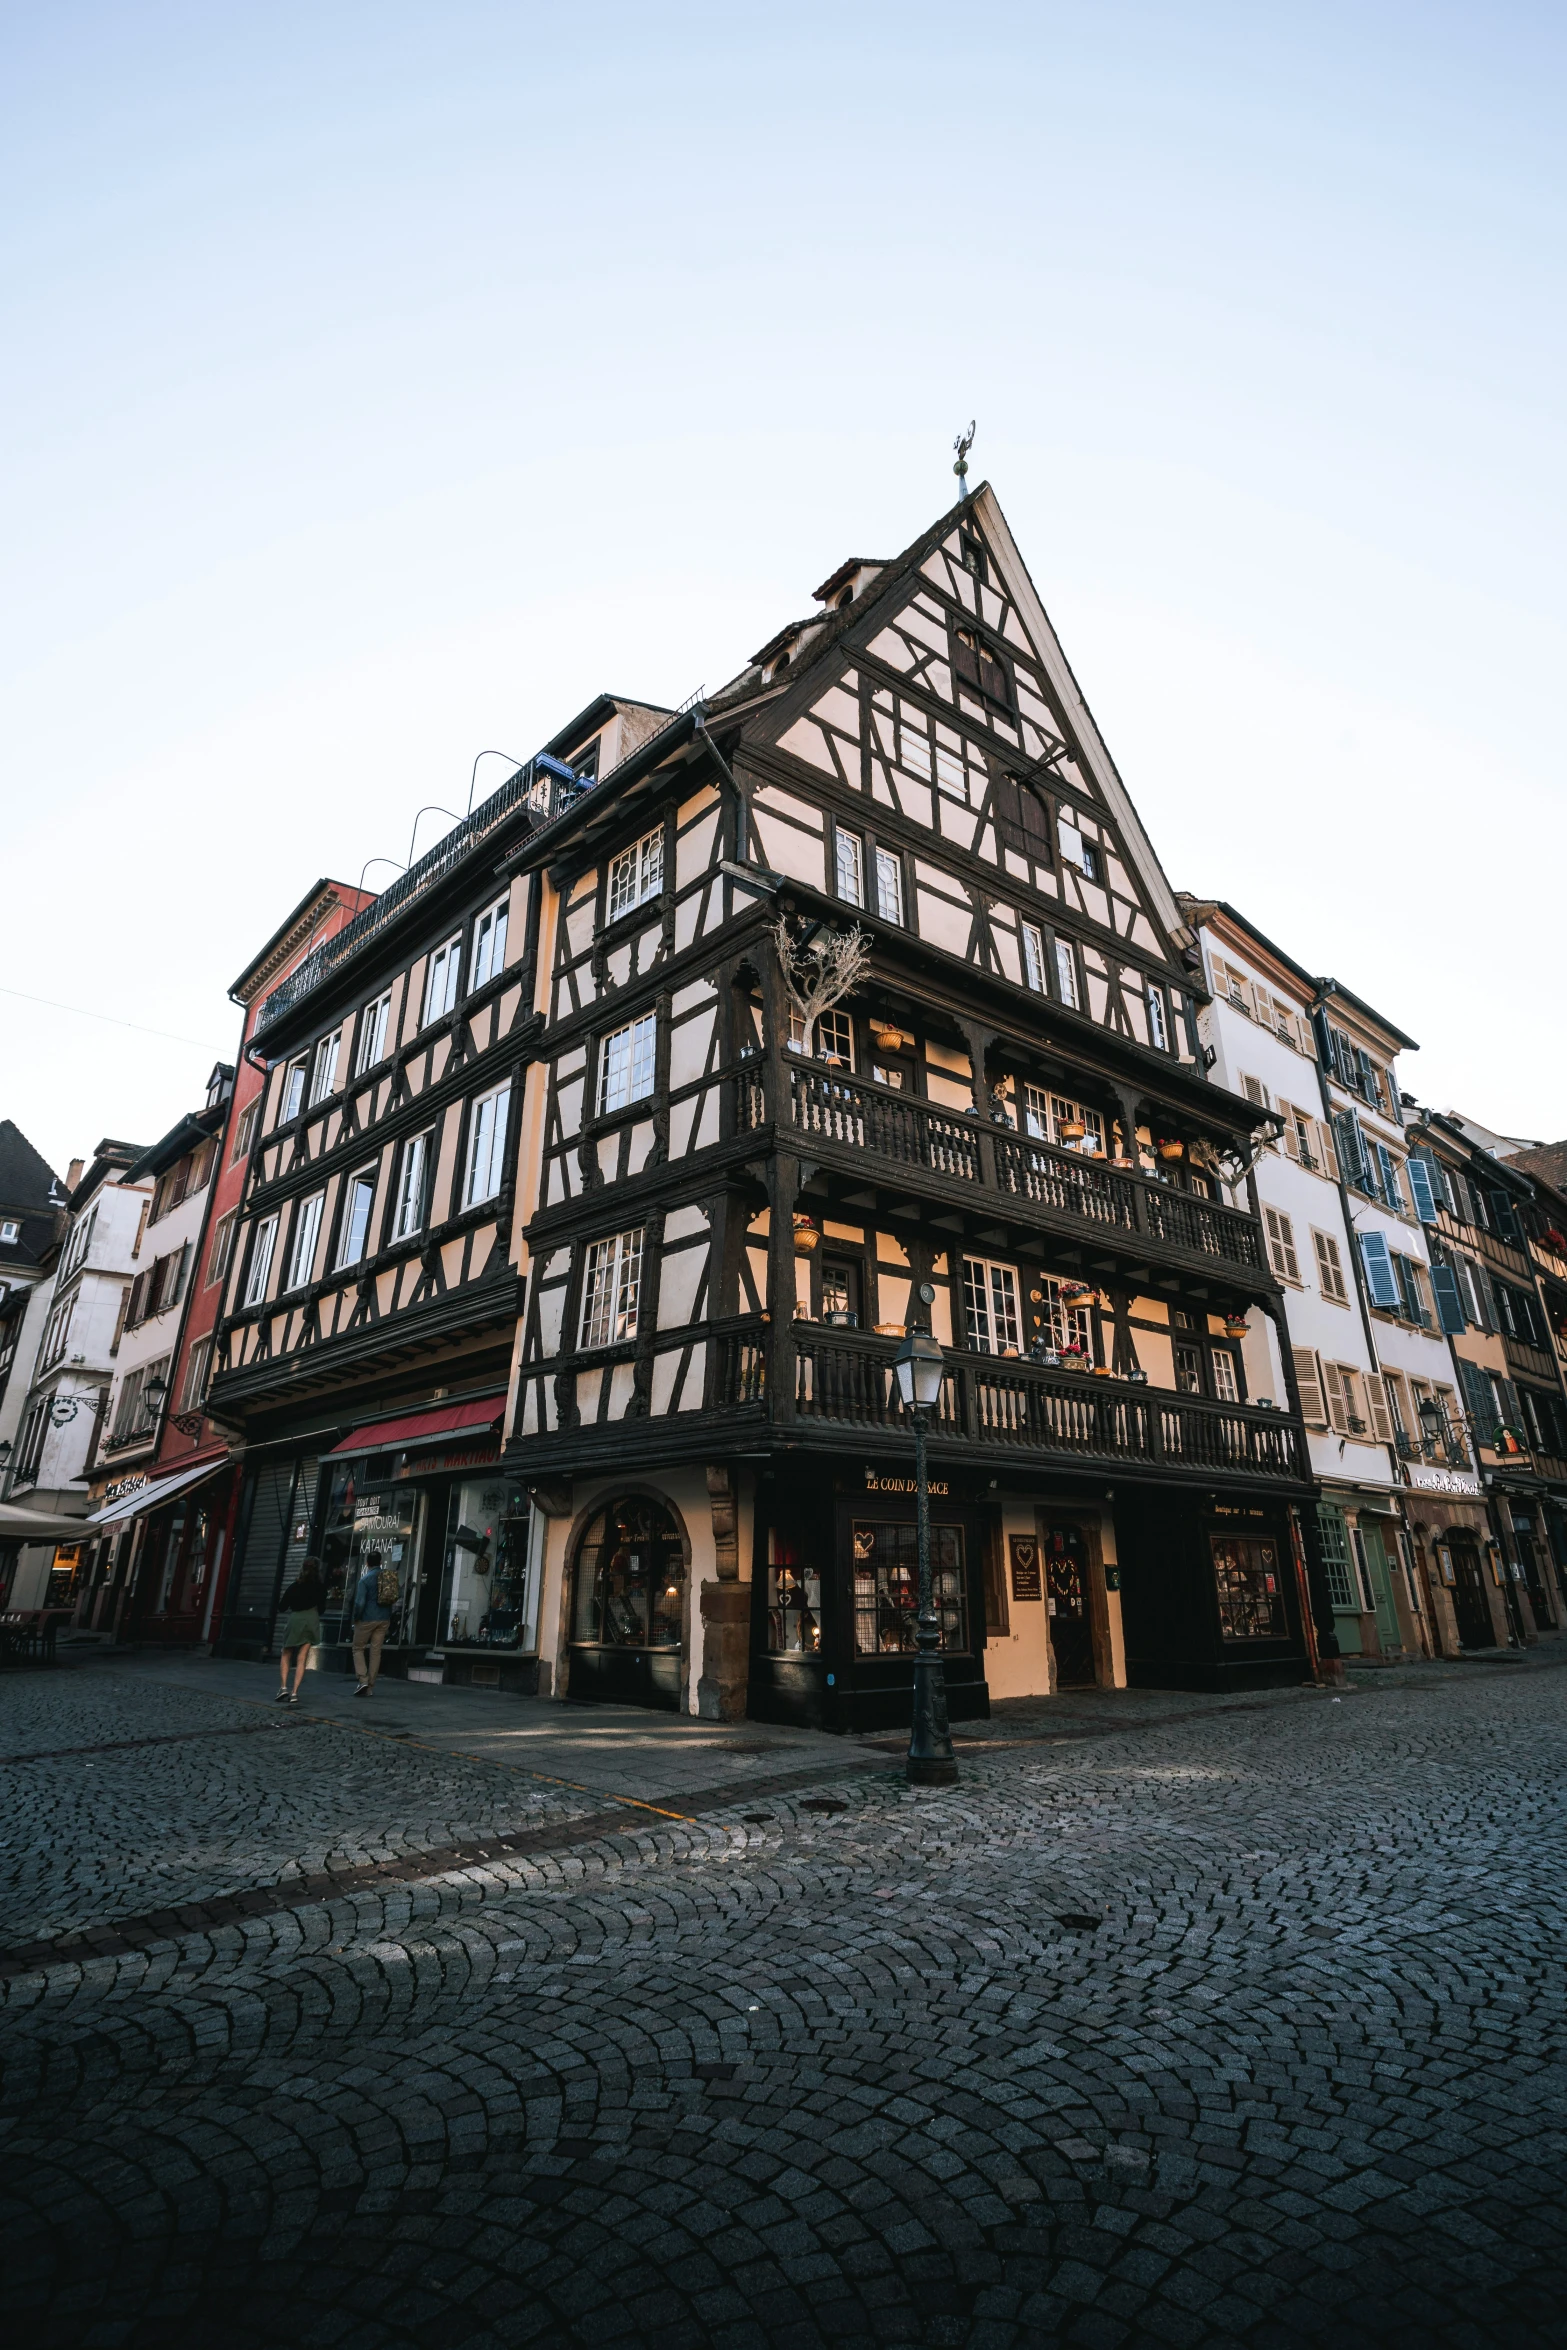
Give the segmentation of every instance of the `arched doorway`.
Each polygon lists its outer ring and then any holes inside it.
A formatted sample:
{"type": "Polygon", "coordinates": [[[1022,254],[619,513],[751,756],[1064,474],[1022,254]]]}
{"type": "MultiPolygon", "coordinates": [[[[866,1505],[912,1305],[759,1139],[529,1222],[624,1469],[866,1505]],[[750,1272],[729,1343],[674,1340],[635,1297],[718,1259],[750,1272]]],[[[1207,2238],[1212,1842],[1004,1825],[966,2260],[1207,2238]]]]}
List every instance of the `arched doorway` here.
{"type": "Polygon", "coordinates": [[[652,1496],[633,1494],[618,1498],[592,1517],[582,1537],[575,1566],[568,1694],[574,1700],[629,1703],[679,1711],[684,1677],[684,1630],[687,1572],[684,1542],[671,1510],[652,1496]]]}
{"type": "Polygon", "coordinates": [[[1498,1644],[1488,1602],[1477,1545],[1471,1535],[1455,1532],[1449,1536],[1448,1545],[1455,1576],[1452,1594],[1460,1641],[1464,1648],[1488,1648],[1498,1644]]]}

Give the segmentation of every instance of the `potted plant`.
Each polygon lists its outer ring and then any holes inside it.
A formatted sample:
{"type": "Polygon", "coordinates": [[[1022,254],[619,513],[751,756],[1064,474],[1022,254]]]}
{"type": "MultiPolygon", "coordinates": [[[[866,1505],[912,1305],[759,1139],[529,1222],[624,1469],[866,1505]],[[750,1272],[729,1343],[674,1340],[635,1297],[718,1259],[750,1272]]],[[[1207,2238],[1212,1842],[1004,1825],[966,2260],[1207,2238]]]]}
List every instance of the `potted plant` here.
{"type": "Polygon", "coordinates": [[[795,1253],[799,1256],[808,1256],[813,1253],[819,1243],[820,1233],[813,1219],[803,1212],[796,1212],[793,1216],[793,1236],[795,1253]]]}
{"type": "Polygon", "coordinates": [[[1243,1312],[1227,1312],[1223,1316],[1226,1335],[1234,1341],[1244,1338],[1248,1329],[1248,1316],[1243,1312]]]}
{"type": "Polygon", "coordinates": [[[1168,1137],[1159,1137],[1156,1142],[1156,1148],[1160,1157],[1168,1162],[1179,1161],[1186,1153],[1186,1144],[1178,1138],[1168,1137]]]}
{"type": "Polygon", "coordinates": [[[1076,1117],[1058,1121],[1058,1135],[1063,1142],[1076,1144],[1084,1138],[1086,1130],[1084,1122],[1076,1117]]]}
{"type": "Polygon", "coordinates": [[[872,1037],[879,1050],[891,1054],[899,1052],[912,1042],[896,1025],[872,1017],[869,1022],[872,1037]]]}
{"type": "Polygon", "coordinates": [[[1074,1279],[1063,1279],[1059,1285],[1059,1293],[1062,1303],[1069,1306],[1080,1304],[1091,1298],[1093,1294],[1091,1286],[1082,1280],[1074,1279]]]}

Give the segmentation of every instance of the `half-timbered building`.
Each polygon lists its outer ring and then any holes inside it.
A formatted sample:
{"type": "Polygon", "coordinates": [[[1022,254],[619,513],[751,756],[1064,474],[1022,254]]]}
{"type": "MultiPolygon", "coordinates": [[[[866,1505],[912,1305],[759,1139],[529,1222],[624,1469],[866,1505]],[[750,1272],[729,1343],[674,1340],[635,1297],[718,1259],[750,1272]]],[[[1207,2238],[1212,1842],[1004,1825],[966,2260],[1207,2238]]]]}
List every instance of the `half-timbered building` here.
{"type": "Polygon", "coordinates": [[[227,1653],[261,1653],[270,1641],[279,1592],[313,1549],[327,1570],[324,1662],[346,1666],[349,1600],[367,1558],[397,1574],[400,1591],[390,1644],[392,1667],[531,1684],[532,1625],[524,1610],[529,1518],[527,1495],[499,1475],[499,1437],[520,1294],[512,1226],[524,1077],[538,1024],[533,1005],[537,904],[530,881],[500,868],[543,807],[581,790],[669,714],[604,699],[573,730],[582,764],[573,772],[547,747],[393,885],[306,951],[250,1013],[244,1058],[265,1080],[245,1101],[232,1150],[244,1160],[243,1190],[220,1234],[223,1307],[201,1401],[204,1417],[243,1438],[246,1475],[220,1644],[227,1653]]]}
{"type": "Polygon", "coordinates": [[[932,1444],[937,1579],[950,1710],[1091,1681],[1221,1685],[1301,1675],[1303,1579],[1291,1505],[1310,1494],[1278,1282],[1240,1180],[1267,1122],[1248,1100],[1208,1079],[1195,1029],[1202,959],[988,487],[891,560],[845,562],[727,688],[667,722],[594,787],[535,815],[500,870],[535,887],[530,1046],[518,1134],[519,1267],[528,1281],[508,1409],[505,1467],[543,1519],[536,1623],[541,1685],[562,1693],[853,1728],[907,1720],[914,1621],[912,1438],[896,1404],[891,1358],[906,1329],[928,1326],[948,1356],[932,1444]],[[1195,1388],[1179,1367],[1193,1348],[1208,1368],[1195,1388]]]}

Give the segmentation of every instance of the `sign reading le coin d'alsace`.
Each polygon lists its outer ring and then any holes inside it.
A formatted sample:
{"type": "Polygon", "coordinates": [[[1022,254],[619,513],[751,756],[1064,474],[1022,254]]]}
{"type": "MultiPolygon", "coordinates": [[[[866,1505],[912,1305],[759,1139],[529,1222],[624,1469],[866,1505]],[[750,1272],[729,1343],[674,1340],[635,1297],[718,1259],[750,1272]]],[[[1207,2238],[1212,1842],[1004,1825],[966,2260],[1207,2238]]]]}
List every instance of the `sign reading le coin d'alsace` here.
{"type": "Polygon", "coordinates": [[[1043,1597],[1041,1560],[1038,1540],[1035,1536],[1012,1534],[1009,1538],[1011,1593],[1014,1601],[1038,1601],[1043,1597]]]}
{"type": "MultiPolygon", "coordinates": [[[[914,1495],[917,1491],[916,1480],[912,1477],[886,1475],[868,1465],[864,1470],[865,1488],[868,1492],[878,1492],[914,1495]]],[[[927,1479],[927,1492],[933,1496],[948,1496],[949,1486],[945,1480],[927,1479]]]]}

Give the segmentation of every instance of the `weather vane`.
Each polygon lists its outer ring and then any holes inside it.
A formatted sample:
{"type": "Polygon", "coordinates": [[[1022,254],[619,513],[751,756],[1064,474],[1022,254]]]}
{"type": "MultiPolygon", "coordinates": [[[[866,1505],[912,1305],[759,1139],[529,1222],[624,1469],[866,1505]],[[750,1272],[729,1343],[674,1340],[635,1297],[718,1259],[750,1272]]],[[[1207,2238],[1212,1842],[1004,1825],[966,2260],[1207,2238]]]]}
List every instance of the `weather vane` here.
{"type": "Polygon", "coordinates": [[[960,497],[965,498],[968,494],[967,482],[968,454],[975,436],[975,423],[972,419],[966,433],[960,433],[953,445],[956,452],[956,461],[953,469],[960,481],[960,497]]]}

